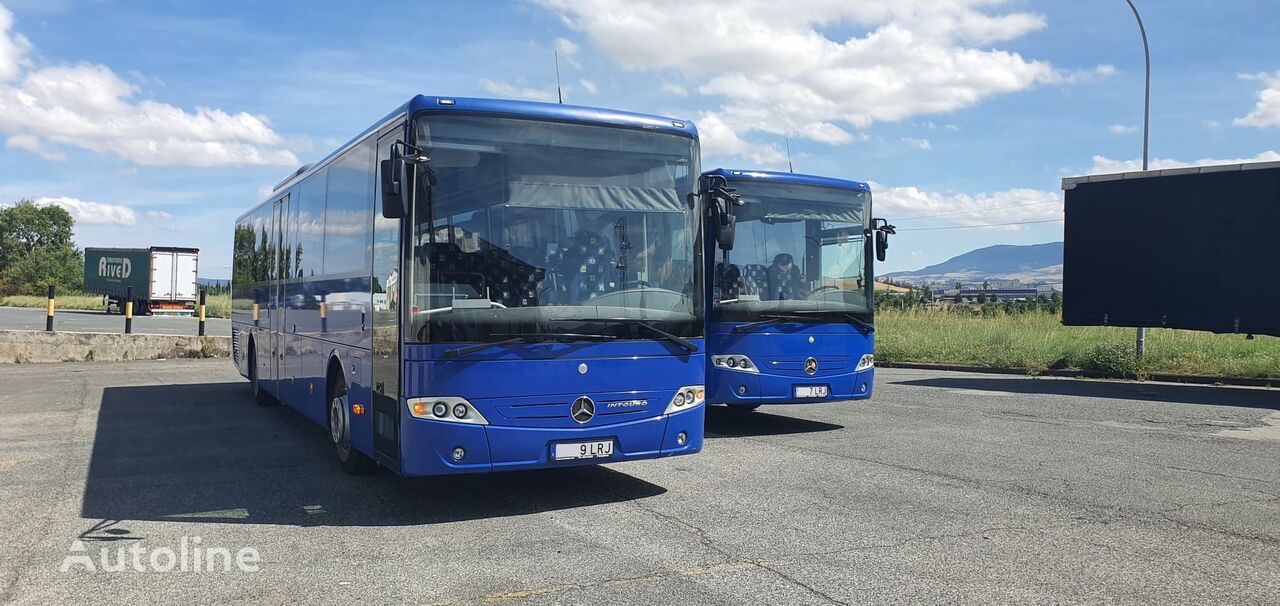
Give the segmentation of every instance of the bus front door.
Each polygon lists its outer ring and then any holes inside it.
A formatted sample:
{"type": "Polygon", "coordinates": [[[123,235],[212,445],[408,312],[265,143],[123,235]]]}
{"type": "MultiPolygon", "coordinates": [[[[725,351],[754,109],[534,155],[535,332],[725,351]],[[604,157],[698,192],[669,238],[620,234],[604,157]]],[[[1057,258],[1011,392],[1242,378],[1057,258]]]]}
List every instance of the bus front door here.
{"type": "MultiPolygon", "coordinates": [[[[400,426],[401,400],[400,395],[402,298],[402,271],[401,260],[403,256],[402,220],[383,218],[381,211],[381,178],[375,178],[374,240],[373,253],[372,376],[373,443],[376,461],[397,471],[400,467],[400,426]]],[[[403,124],[383,133],[378,142],[375,169],[379,165],[378,160],[390,158],[392,145],[403,136],[403,124]]]]}

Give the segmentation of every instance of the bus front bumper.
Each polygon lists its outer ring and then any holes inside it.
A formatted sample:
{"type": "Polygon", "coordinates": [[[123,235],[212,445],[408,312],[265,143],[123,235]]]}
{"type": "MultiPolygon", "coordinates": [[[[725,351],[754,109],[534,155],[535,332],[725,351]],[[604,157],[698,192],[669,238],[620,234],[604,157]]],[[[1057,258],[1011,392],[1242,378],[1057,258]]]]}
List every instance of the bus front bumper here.
{"type": "Polygon", "coordinates": [[[550,428],[463,424],[426,419],[411,418],[402,428],[402,443],[406,445],[402,453],[401,474],[408,476],[478,473],[601,464],[697,453],[702,449],[705,406],[700,406],[675,413],[597,427],[567,428],[550,428]],[[552,454],[554,444],[612,439],[613,455],[606,458],[554,460],[552,454]],[[455,451],[460,448],[464,455],[455,460],[455,451]],[[682,433],[685,444],[678,444],[682,433]]]}
{"type": "Polygon", "coordinates": [[[707,384],[708,389],[707,402],[714,404],[741,405],[792,404],[804,404],[867,399],[872,396],[874,380],[874,366],[865,370],[829,376],[811,377],[802,377],[765,373],[745,373],[712,368],[708,370],[707,384]],[[827,386],[828,396],[819,398],[797,398],[794,391],[796,386],[827,386]]]}

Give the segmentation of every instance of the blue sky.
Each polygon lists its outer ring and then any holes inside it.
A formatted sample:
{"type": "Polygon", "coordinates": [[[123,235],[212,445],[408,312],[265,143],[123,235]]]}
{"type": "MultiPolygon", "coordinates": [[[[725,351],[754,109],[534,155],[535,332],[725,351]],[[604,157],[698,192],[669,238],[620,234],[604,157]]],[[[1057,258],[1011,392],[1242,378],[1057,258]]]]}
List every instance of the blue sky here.
{"type": "MultiPolygon", "coordinates": [[[[792,1],[530,0],[507,3],[423,1],[362,6],[349,3],[149,2],[0,0],[0,204],[27,197],[68,206],[79,218],[79,245],[194,245],[204,250],[203,276],[227,277],[233,219],[300,163],[319,158],[416,93],[554,99],[553,50],[559,50],[567,102],[691,118],[703,131],[704,167],[785,168],[783,137],[789,138],[796,171],[873,181],[878,214],[895,220],[901,230],[881,271],[914,269],[984,245],[1060,240],[1059,220],[1061,176],[1133,168],[1141,151],[1142,52],[1135,23],[1123,0],[1073,2],[974,0],[796,0],[792,1]]],[[[1230,160],[1280,160],[1280,64],[1280,6],[1272,1],[1139,0],[1151,40],[1153,63],[1151,153],[1157,167],[1230,160]]]]}

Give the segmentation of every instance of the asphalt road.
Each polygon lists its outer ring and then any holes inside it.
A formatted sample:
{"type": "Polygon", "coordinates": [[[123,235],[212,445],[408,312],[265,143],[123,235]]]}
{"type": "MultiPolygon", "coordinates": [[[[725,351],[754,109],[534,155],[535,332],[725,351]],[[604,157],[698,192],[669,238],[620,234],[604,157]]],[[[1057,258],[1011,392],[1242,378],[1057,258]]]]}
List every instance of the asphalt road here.
{"type": "Polygon", "coordinates": [[[332,460],[325,433],[286,408],[256,406],[226,360],[1,367],[0,408],[0,603],[223,604],[712,604],[1019,603],[1278,604],[1280,593],[1280,391],[1100,382],[881,369],[873,402],[778,408],[746,415],[709,410],[707,448],[699,456],[598,467],[470,478],[402,479],[387,473],[347,478],[332,460]],[[254,547],[261,556],[258,572],[88,572],[82,564],[60,573],[65,556],[119,549],[178,549],[184,539],[231,550],[254,547]]]}
{"type": "MultiPolygon", "coordinates": [[[[55,310],[55,331],[76,332],[124,332],[124,317],[103,312],[75,310],[55,310]]],[[[154,316],[134,316],[132,332],[143,334],[172,334],[197,335],[198,320],[192,317],[154,316]]],[[[0,307],[0,330],[44,330],[46,322],[46,309],[0,307]]],[[[230,336],[230,319],[206,318],[206,334],[210,336],[230,336]]]]}

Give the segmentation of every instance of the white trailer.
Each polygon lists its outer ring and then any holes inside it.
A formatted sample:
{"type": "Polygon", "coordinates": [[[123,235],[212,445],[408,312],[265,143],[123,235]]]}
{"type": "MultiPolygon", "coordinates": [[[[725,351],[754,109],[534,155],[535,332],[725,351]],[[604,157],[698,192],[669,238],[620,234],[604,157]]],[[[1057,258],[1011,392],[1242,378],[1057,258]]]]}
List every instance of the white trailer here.
{"type": "Polygon", "coordinates": [[[189,315],[193,313],[199,290],[198,279],[198,250],[182,248],[152,247],[150,251],[151,263],[151,283],[149,301],[149,311],[153,314],[174,314],[189,315]]]}

